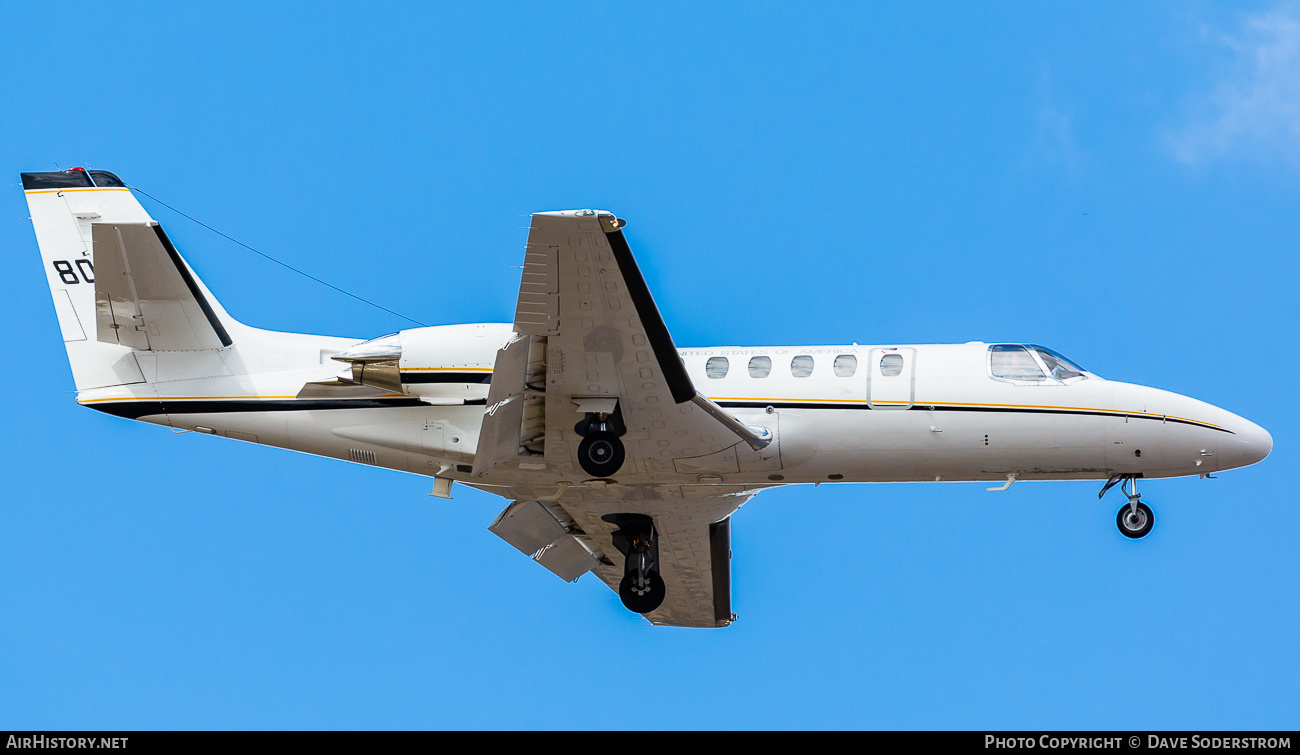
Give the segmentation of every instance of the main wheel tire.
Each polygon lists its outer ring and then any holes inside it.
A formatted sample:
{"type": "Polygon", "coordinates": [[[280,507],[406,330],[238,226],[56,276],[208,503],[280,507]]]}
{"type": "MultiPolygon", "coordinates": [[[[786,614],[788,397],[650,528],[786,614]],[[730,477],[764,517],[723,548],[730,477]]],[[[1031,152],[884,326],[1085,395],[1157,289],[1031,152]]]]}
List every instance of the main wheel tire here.
{"type": "Polygon", "coordinates": [[[631,574],[625,574],[619,585],[619,595],[625,607],[634,612],[644,614],[655,610],[661,605],[666,594],[666,586],[661,576],[656,572],[650,572],[648,589],[642,594],[637,594],[633,588],[633,578],[631,574]]]}
{"type": "Polygon", "coordinates": [[[1117,515],[1117,526],[1121,533],[1127,537],[1134,539],[1142,538],[1150,532],[1154,523],[1154,516],[1152,510],[1146,505],[1139,501],[1136,513],[1133,513],[1131,505],[1126,503],[1119,511],[1117,515]]]}
{"type": "Polygon", "coordinates": [[[611,432],[598,431],[589,433],[580,443],[578,450],[579,464],[585,472],[593,477],[600,478],[612,477],[621,467],[625,459],[625,449],[620,439],[611,432]]]}

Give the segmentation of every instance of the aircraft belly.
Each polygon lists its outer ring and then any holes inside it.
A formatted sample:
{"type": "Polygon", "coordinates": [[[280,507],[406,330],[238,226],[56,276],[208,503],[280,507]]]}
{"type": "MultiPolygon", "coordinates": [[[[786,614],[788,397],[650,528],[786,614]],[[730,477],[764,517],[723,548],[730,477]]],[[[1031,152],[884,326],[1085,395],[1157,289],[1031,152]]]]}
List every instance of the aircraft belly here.
{"type": "Polygon", "coordinates": [[[326,410],[195,413],[172,415],[170,424],[174,427],[306,453],[425,475],[434,475],[458,463],[471,464],[481,407],[431,407],[343,409],[326,410]]]}
{"type": "Polygon", "coordinates": [[[287,412],[251,412],[245,413],[215,412],[211,413],[189,413],[163,415],[168,417],[170,426],[177,429],[188,430],[277,447],[292,448],[289,437],[287,412]]]}

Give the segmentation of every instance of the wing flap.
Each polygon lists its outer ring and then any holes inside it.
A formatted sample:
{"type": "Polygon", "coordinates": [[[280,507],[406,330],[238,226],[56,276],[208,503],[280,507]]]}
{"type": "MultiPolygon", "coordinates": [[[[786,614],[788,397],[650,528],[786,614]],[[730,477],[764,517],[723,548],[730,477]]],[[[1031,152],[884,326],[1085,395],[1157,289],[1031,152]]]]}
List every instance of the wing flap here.
{"type": "Polygon", "coordinates": [[[599,560],[557,518],[550,508],[540,501],[516,501],[506,508],[489,527],[488,529],[514,547],[566,581],[573,581],[599,564],[599,560]]]}
{"type": "Polygon", "coordinates": [[[545,430],[544,397],[529,385],[529,375],[544,348],[539,339],[531,336],[517,337],[497,352],[490,389],[474,460],[473,475],[481,476],[502,462],[541,454],[540,447],[545,430]]]}

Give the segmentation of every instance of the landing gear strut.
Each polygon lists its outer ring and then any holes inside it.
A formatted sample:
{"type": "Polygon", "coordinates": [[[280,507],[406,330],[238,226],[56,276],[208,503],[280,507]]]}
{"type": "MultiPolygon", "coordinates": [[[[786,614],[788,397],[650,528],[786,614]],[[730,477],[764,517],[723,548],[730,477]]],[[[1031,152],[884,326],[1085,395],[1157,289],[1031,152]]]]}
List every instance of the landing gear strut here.
{"type": "Polygon", "coordinates": [[[1136,477],[1117,477],[1110,480],[1103,488],[1099,497],[1107,491],[1118,482],[1121,487],[1121,491],[1128,497],[1128,502],[1118,511],[1116,520],[1118,528],[1123,535],[1132,539],[1142,538],[1150,532],[1154,523],[1154,515],[1152,511],[1147,505],[1140,502],[1140,496],[1136,488],[1136,477]]]}
{"type": "Polygon", "coordinates": [[[619,586],[619,595],[625,607],[634,612],[644,614],[657,610],[666,596],[666,587],[658,569],[658,547],[655,529],[651,517],[638,514],[611,514],[601,518],[620,527],[613,534],[613,544],[625,557],[625,572],[619,586]]]}
{"type": "Polygon", "coordinates": [[[575,429],[584,436],[578,447],[578,460],[581,467],[586,473],[596,478],[609,478],[618,472],[625,460],[625,449],[617,431],[617,424],[610,415],[603,413],[593,413],[575,429]]]}

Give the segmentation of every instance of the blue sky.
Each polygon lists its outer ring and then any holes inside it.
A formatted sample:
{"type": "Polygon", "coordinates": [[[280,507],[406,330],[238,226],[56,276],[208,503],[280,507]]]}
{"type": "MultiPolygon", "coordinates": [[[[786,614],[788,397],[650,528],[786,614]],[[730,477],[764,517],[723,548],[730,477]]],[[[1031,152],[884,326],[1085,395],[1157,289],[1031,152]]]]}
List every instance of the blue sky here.
{"type": "MultiPolygon", "coordinates": [[[[15,332],[3,451],[7,486],[0,521],[0,728],[1295,728],[1300,722],[1299,516],[1294,492],[1300,203],[1300,6],[1295,3],[875,4],[515,4],[135,4],[128,7],[4,2],[0,159],[10,187],[0,200],[0,243],[14,263],[0,308],[15,332]],[[738,512],[733,527],[734,626],[719,631],[650,628],[592,576],[567,586],[485,530],[504,501],[458,487],[454,502],[428,498],[428,479],[167,430],[78,408],[17,174],[79,165],[102,168],[254,247],[428,324],[510,320],[530,211],[595,206],[617,211],[678,345],[1015,341],[1047,343],[1103,376],[1191,394],[1263,424],[1276,440],[1267,462],[1214,479],[1149,482],[1142,490],[1159,518],[1151,537],[1130,543],[1113,526],[1119,497],[1096,501],[1097,483],[1034,483],[991,494],[976,484],[828,486],[767,491],[738,512]]],[[[372,338],[406,323],[293,275],[145,199],[145,203],[232,315],[259,327],[372,338]]]]}

